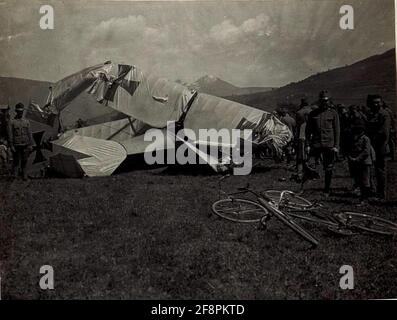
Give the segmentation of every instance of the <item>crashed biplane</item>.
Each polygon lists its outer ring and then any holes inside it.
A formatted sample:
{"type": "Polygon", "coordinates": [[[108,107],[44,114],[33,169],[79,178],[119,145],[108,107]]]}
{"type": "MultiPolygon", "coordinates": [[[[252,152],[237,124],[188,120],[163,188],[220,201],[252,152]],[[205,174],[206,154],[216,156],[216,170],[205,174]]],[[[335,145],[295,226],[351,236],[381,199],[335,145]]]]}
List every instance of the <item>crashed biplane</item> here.
{"type": "MultiPolygon", "coordinates": [[[[53,151],[49,160],[51,166],[57,171],[67,176],[85,175],[90,177],[111,175],[129,156],[145,153],[150,142],[144,140],[145,132],[153,128],[162,129],[168,136],[167,123],[174,122],[193,131],[205,128],[219,130],[252,129],[251,141],[257,146],[267,145],[278,153],[290,140],[292,135],[288,128],[270,113],[224,99],[197,92],[177,83],[145,73],[134,65],[118,64],[107,62],[85,69],[56,82],[50,89],[46,104],[42,107],[36,104],[31,104],[27,115],[29,119],[57,128],[56,133],[49,139],[43,139],[44,132],[35,132],[36,148],[36,162],[46,161],[41,151],[43,146],[53,151]],[[84,91],[101,104],[124,115],[121,119],[69,130],[63,130],[59,118],[65,108],[84,91]]],[[[233,164],[233,160],[220,157],[207,162],[216,171],[221,171],[233,164]]],[[[206,142],[186,139],[180,142],[185,144],[205,160],[197,146],[206,142]]],[[[169,144],[163,143],[157,150],[167,149],[169,144]]]]}

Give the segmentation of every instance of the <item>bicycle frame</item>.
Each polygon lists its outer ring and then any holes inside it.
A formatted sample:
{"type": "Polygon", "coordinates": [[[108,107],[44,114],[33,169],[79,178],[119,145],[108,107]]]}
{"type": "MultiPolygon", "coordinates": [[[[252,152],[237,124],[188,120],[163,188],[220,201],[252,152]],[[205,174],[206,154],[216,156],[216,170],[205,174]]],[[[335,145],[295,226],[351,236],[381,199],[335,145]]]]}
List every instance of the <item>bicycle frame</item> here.
{"type": "MultiPolygon", "coordinates": [[[[294,218],[321,225],[336,233],[343,235],[349,235],[357,234],[357,231],[367,230],[382,234],[383,231],[374,231],[370,229],[371,225],[365,226],[358,226],[355,224],[351,215],[345,214],[346,212],[322,214],[315,210],[321,208],[321,205],[308,201],[305,199],[298,196],[298,199],[308,203],[308,205],[299,207],[299,204],[294,206],[294,204],[285,206],[288,215],[294,218]],[[303,212],[309,213],[309,215],[302,215],[303,212]]],[[[268,192],[279,192],[280,196],[276,202],[273,198],[272,200],[279,208],[283,208],[283,200],[288,193],[293,197],[297,197],[294,193],[288,190],[281,191],[269,190],[268,192]]],[[[359,214],[360,216],[365,218],[365,214],[359,214]]],[[[389,231],[384,231],[384,235],[389,231]]],[[[380,218],[374,217],[375,220],[380,218]]]]}
{"type": "MultiPolygon", "coordinates": [[[[256,202],[269,212],[270,214],[274,216],[288,227],[307,241],[311,243],[313,247],[316,247],[319,243],[317,239],[312,235],[295,222],[290,216],[281,211],[277,204],[273,203],[272,199],[263,194],[261,195],[253,190],[250,189],[248,184],[246,188],[239,188],[237,192],[232,193],[228,194],[222,191],[221,186],[221,182],[231,175],[227,175],[219,179],[219,199],[221,196],[221,192],[225,193],[225,194],[229,199],[233,199],[235,195],[247,193],[253,194],[256,198],[256,202]]],[[[265,215],[261,220],[261,222],[265,227],[270,215],[265,215]]],[[[235,199],[238,200],[238,198],[235,199]]]]}
{"type": "MultiPolygon", "coordinates": [[[[273,215],[286,224],[297,233],[308,241],[315,247],[319,244],[318,240],[308,232],[294,222],[289,215],[285,214],[275,203],[273,206],[273,201],[268,197],[264,195],[261,195],[256,192],[252,190],[248,186],[244,188],[240,188],[239,187],[240,191],[233,194],[238,194],[249,193],[253,194],[257,199],[256,201],[266,209],[273,215]]],[[[262,219],[262,223],[265,224],[267,220],[266,216],[262,219]]],[[[228,194],[231,198],[232,194],[228,194]]]]}
{"type": "MultiPolygon", "coordinates": [[[[219,199],[222,193],[229,199],[234,200],[238,203],[246,201],[255,204],[267,213],[259,220],[254,222],[261,222],[266,228],[267,222],[271,216],[274,216],[302,237],[315,246],[319,243],[313,236],[298,224],[294,221],[297,219],[321,225],[327,228],[333,232],[342,235],[352,235],[363,231],[386,235],[397,235],[397,224],[379,217],[358,213],[344,211],[339,213],[327,212],[327,214],[318,211],[323,205],[311,202],[295,194],[294,192],[287,190],[280,191],[274,190],[263,191],[259,193],[249,188],[249,185],[243,188],[238,188],[239,192],[227,193],[221,190],[221,181],[229,176],[224,176],[219,181],[219,199]],[[237,198],[236,195],[249,193],[255,196],[255,200],[237,198]],[[272,196],[273,192],[277,196],[272,196]]],[[[221,199],[217,201],[225,201],[221,199]]]]}

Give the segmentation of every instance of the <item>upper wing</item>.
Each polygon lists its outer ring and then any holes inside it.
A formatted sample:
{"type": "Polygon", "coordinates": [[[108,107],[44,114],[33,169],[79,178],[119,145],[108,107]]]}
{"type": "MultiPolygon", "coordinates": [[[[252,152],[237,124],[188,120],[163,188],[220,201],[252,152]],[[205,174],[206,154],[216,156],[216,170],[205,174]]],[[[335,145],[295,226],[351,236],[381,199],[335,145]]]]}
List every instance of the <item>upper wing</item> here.
{"type": "Polygon", "coordinates": [[[178,83],[175,83],[163,78],[159,78],[151,74],[146,74],[138,68],[131,65],[111,64],[104,76],[99,77],[87,91],[95,96],[96,100],[118,111],[144,122],[152,127],[163,128],[166,126],[168,121],[175,121],[180,118],[194,93],[178,83]]]}
{"type": "Polygon", "coordinates": [[[47,105],[51,106],[52,111],[56,113],[62,111],[71,102],[79,95],[93,84],[102,75],[106,74],[111,66],[107,61],[106,63],[100,64],[84,69],[61,80],[57,82],[50,87],[50,91],[49,95],[47,99],[47,105]]]}

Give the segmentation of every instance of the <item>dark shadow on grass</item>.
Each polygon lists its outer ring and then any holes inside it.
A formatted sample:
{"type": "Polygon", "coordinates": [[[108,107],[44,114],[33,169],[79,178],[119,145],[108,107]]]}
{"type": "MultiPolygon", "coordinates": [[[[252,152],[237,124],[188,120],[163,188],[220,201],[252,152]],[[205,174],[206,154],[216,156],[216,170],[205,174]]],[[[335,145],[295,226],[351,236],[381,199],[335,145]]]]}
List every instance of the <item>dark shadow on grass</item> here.
{"type": "Polygon", "coordinates": [[[132,155],[127,157],[122,163],[115,171],[113,174],[117,174],[126,173],[137,170],[145,170],[161,168],[165,167],[165,165],[158,164],[156,165],[148,165],[146,162],[143,154],[139,154],[135,155],[132,155]]]}
{"type": "Polygon", "coordinates": [[[217,176],[217,175],[221,176],[221,174],[217,173],[208,165],[202,164],[204,165],[171,165],[167,166],[164,170],[159,173],[159,175],[168,176],[184,175],[185,176],[217,176]]]}
{"type": "Polygon", "coordinates": [[[335,197],[346,199],[347,198],[353,199],[357,199],[357,195],[356,195],[350,191],[347,190],[347,189],[344,191],[340,190],[332,192],[332,196],[335,197]]]}
{"type": "Polygon", "coordinates": [[[388,201],[386,200],[377,201],[375,200],[370,200],[370,202],[369,203],[378,207],[397,207],[397,200],[388,201]]]}
{"type": "Polygon", "coordinates": [[[265,173],[270,171],[274,168],[272,168],[268,166],[261,165],[257,165],[252,168],[251,174],[254,174],[265,173]]]}

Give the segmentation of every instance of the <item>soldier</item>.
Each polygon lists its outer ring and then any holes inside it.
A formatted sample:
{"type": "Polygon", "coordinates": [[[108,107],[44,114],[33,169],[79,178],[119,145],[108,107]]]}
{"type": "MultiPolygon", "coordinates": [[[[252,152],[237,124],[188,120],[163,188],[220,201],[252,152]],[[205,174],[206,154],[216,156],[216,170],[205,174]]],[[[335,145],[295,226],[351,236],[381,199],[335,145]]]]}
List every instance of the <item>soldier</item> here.
{"type": "Polygon", "coordinates": [[[382,107],[383,104],[382,97],[378,95],[368,95],[367,102],[370,111],[367,116],[367,134],[375,151],[376,158],[375,163],[376,185],[376,194],[379,199],[385,199],[385,188],[386,174],[385,170],[386,162],[386,156],[389,152],[389,145],[388,147],[391,124],[390,114],[382,107]]]}
{"type": "Polygon", "coordinates": [[[303,179],[303,168],[304,164],[307,160],[307,156],[305,148],[306,144],[305,142],[306,138],[306,126],[308,117],[312,109],[309,104],[306,98],[301,99],[301,103],[296,115],[296,120],[297,130],[296,135],[297,145],[296,168],[299,181],[303,179]]]}
{"type": "Polygon", "coordinates": [[[284,108],[280,110],[280,119],[284,124],[288,126],[288,127],[294,136],[295,134],[296,126],[296,122],[294,118],[290,116],[290,115],[285,108],[284,108]]]}
{"type": "Polygon", "coordinates": [[[0,176],[4,174],[8,173],[9,154],[7,146],[7,141],[4,139],[0,137],[0,176]]]}
{"type": "Polygon", "coordinates": [[[347,107],[342,104],[340,104],[337,109],[339,117],[340,123],[340,152],[341,160],[345,159],[347,155],[348,155],[350,151],[351,137],[351,121],[349,111],[347,107]]]}
{"type": "Polygon", "coordinates": [[[18,103],[15,107],[16,117],[10,122],[9,129],[9,142],[11,150],[13,154],[13,162],[14,176],[18,177],[19,173],[21,173],[24,180],[28,180],[26,167],[29,156],[32,150],[33,140],[30,126],[30,122],[23,117],[24,111],[24,106],[22,103],[18,103]]]}
{"type": "MultiPolygon", "coordinates": [[[[289,129],[294,137],[295,137],[296,131],[296,122],[294,118],[289,115],[291,114],[288,113],[286,108],[282,108],[280,111],[280,119],[289,129]]],[[[288,164],[290,163],[293,157],[294,152],[293,145],[294,141],[292,140],[293,141],[289,142],[285,148],[285,152],[287,163],[288,164]]]]}
{"type": "Polygon", "coordinates": [[[331,190],[331,184],[335,158],[339,150],[340,136],[340,126],[338,113],[333,109],[331,107],[329,95],[327,91],[321,91],[319,95],[319,108],[312,111],[309,115],[306,130],[306,141],[312,149],[314,155],[317,156],[321,155],[325,174],[325,182],[324,193],[326,198],[328,198],[331,190]]]}
{"type": "Polygon", "coordinates": [[[366,205],[370,195],[371,187],[371,166],[373,165],[374,157],[374,152],[369,138],[365,134],[365,127],[364,123],[358,124],[352,126],[351,130],[352,138],[352,142],[351,147],[349,153],[349,169],[355,185],[360,188],[360,205],[366,205]]]}
{"type": "Polygon", "coordinates": [[[395,161],[396,145],[396,118],[395,114],[389,106],[385,103],[383,103],[383,109],[387,111],[389,115],[390,119],[390,129],[389,142],[390,156],[392,161],[395,161]]]}

